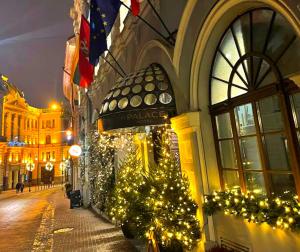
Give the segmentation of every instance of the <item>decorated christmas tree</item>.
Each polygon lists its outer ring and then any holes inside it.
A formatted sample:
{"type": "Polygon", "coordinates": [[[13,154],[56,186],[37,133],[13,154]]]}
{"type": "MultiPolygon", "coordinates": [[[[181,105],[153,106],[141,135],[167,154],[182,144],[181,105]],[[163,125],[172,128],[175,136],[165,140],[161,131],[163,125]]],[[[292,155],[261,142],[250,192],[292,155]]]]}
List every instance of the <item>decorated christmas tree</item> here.
{"type": "Polygon", "coordinates": [[[189,250],[196,245],[197,241],[200,237],[200,232],[199,223],[196,217],[197,206],[191,196],[189,189],[189,183],[187,178],[182,175],[180,167],[170,150],[170,131],[163,131],[159,143],[154,143],[160,147],[160,155],[158,159],[158,165],[151,167],[147,177],[147,184],[149,184],[150,189],[148,197],[146,199],[146,204],[149,208],[152,214],[151,222],[149,224],[146,236],[153,232],[155,235],[157,240],[165,247],[169,247],[173,251],[181,245],[184,248],[189,250]]]}
{"type": "Polygon", "coordinates": [[[129,152],[120,169],[117,178],[117,182],[109,206],[109,214],[114,220],[118,220],[123,224],[130,223],[131,227],[135,227],[135,235],[148,239],[153,236],[161,245],[174,251],[179,247],[182,247],[189,250],[196,245],[197,241],[200,237],[200,232],[199,223],[196,217],[197,206],[191,197],[189,190],[189,184],[187,178],[182,176],[180,168],[169,148],[170,144],[169,133],[164,132],[159,142],[150,143],[151,146],[155,145],[159,150],[158,164],[154,164],[150,167],[146,169],[136,157],[136,150],[133,149],[129,152]]]}
{"type": "Polygon", "coordinates": [[[108,213],[111,218],[115,221],[119,221],[122,225],[127,227],[128,222],[132,228],[131,231],[134,231],[135,235],[140,236],[141,229],[144,227],[145,219],[150,218],[149,211],[144,203],[147,192],[147,184],[145,183],[144,168],[141,161],[137,157],[136,152],[136,148],[133,146],[131,146],[128,151],[125,159],[124,159],[117,175],[117,181],[113,192],[109,202],[108,213]]]}

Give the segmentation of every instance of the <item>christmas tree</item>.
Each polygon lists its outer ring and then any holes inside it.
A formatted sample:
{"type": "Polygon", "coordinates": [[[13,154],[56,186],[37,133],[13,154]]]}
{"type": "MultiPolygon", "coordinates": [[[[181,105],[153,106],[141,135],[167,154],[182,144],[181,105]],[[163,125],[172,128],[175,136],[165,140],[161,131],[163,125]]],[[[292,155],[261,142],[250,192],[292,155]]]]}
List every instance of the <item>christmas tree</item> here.
{"type": "Polygon", "coordinates": [[[113,194],[113,196],[110,200],[109,215],[115,220],[119,220],[122,224],[129,223],[135,227],[136,235],[147,239],[154,236],[162,246],[168,247],[173,250],[180,245],[184,248],[188,250],[195,246],[200,236],[199,222],[196,218],[197,205],[192,199],[189,190],[189,183],[186,177],[182,176],[180,168],[170,150],[170,134],[166,131],[163,133],[159,143],[150,141],[151,146],[155,145],[156,149],[159,147],[159,153],[158,164],[154,164],[146,170],[141,163],[136,157],[136,150],[132,149],[128,154],[127,157],[119,171],[117,178],[118,178],[113,194]]]}
{"type": "Polygon", "coordinates": [[[171,247],[173,252],[179,243],[184,248],[189,250],[196,245],[197,241],[200,237],[200,232],[199,223],[196,217],[197,206],[190,195],[188,179],[182,175],[180,167],[174,156],[170,150],[170,144],[171,130],[163,131],[159,143],[153,143],[160,147],[160,156],[158,160],[158,165],[154,166],[149,169],[149,173],[147,177],[147,182],[150,188],[146,202],[152,214],[151,222],[149,225],[147,235],[153,232],[160,243],[165,247],[171,247]]]}
{"type": "Polygon", "coordinates": [[[137,158],[136,151],[136,147],[132,145],[129,149],[127,153],[126,157],[123,161],[119,169],[117,176],[117,182],[113,191],[112,196],[109,201],[108,214],[115,221],[120,221],[122,225],[129,223],[134,230],[135,235],[140,236],[143,230],[145,219],[150,218],[149,212],[146,207],[144,203],[145,197],[147,194],[147,184],[145,183],[144,168],[141,161],[137,158]]]}

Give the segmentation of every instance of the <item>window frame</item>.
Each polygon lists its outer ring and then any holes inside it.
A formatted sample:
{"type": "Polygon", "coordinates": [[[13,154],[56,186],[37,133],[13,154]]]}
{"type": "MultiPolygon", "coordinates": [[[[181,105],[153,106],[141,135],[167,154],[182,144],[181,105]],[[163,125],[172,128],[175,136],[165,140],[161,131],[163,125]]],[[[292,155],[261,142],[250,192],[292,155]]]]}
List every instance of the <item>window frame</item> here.
{"type": "MultiPolygon", "coordinates": [[[[216,153],[221,185],[223,191],[225,187],[223,172],[225,170],[238,171],[239,179],[239,185],[242,191],[246,193],[246,182],[245,175],[247,171],[252,171],[243,168],[240,144],[239,142],[242,137],[238,135],[235,113],[235,107],[251,103],[255,125],[255,134],[257,142],[257,150],[261,163],[261,169],[256,171],[262,173],[264,180],[266,194],[270,196],[273,192],[271,178],[271,174],[291,174],[294,180],[295,190],[300,197],[300,157],[298,153],[300,153],[300,144],[298,141],[297,132],[300,132],[300,127],[297,131],[292,112],[292,107],[289,95],[300,92],[300,89],[291,80],[283,80],[279,70],[277,67],[277,63],[293,42],[294,36],[292,40],[288,42],[278,59],[274,61],[264,54],[271,35],[271,28],[275,18],[278,13],[270,8],[259,8],[253,9],[236,17],[224,32],[217,46],[210,73],[209,98],[210,103],[209,108],[211,115],[211,119],[216,153]],[[221,52],[220,47],[223,40],[228,30],[231,30],[239,56],[237,62],[231,66],[231,70],[227,91],[227,99],[218,103],[212,105],[212,80],[217,78],[213,75],[213,71],[217,54],[221,52]],[[251,56],[260,58],[261,63],[264,59],[269,65],[269,71],[272,71],[277,81],[261,87],[257,84],[258,72],[254,73],[250,66],[249,73],[250,77],[254,77],[254,82],[249,84],[247,93],[232,98],[230,92],[234,74],[238,74],[237,69],[240,64],[245,69],[243,61],[248,58],[252,60],[251,56]],[[274,170],[268,169],[269,164],[266,144],[264,142],[264,136],[281,132],[287,140],[287,147],[289,151],[290,170],[274,170]],[[219,139],[217,127],[216,116],[220,115],[228,112],[230,116],[230,124],[232,132],[232,139],[234,143],[234,149],[236,157],[237,169],[222,168],[221,152],[219,144],[222,139],[219,139]],[[283,129],[275,132],[262,132],[258,105],[257,103],[264,98],[270,97],[274,95],[278,97],[282,117],[283,129]],[[265,43],[263,53],[253,52],[253,45],[252,12],[261,9],[269,10],[273,11],[272,17],[265,43]],[[251,51],[242,55],[234,32],[232,32],[232,26],[238,19],[247,14],[250,18],[250,39],[251,51]]],[[[249,77],[244,69],[247,78],[249,77]]]]}

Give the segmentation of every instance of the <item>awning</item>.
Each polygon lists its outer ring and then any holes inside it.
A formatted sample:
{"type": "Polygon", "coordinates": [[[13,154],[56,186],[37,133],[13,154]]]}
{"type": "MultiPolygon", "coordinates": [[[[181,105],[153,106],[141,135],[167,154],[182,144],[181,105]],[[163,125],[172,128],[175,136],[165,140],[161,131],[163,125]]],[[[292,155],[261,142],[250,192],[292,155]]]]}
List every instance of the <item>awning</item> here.
{"type": "Polygon", "coordinates": [[[170,81],[164,69],[159,64],[151,64],[150,66],[137,72],[120,79],[116,83],[105,98],[103,102],[99,115],[100,123],[102,126],[102,130],[109,130],[113,129],[138,126],[155,125],[169,123],[169,118],[176,114],[176,108],[174,95],[170,81]]]}

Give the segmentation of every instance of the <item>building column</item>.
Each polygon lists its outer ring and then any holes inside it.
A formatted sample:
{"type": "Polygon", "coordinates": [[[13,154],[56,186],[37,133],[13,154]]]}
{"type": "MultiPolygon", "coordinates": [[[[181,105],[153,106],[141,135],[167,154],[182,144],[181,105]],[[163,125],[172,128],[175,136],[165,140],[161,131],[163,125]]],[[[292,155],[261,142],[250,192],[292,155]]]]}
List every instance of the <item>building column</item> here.
{"type": "Polygon", "coordinates": [[[5,136],[7,141],[10,141],[11,133],[10,134],[11,130],[11,115],[10,113],[6,113],[5,127],[6,127],[4,131],[5,131],[5,136]]]}
{"type": "Polygon", "coordinates": [[[191,112],[182,114],[171,119],[171,125],[177,135],[180,155],[180,161],[183,174],[188,177],[190,185],[190,189],[192,196],[198,205],[198,211],[197,215],[200,222],[200,227],[203,228],[203,232],[201,240],[195,251],[204,251],[206,246],[210,246],[208,241],[215,241],[215,235],[212,217],[205,216],[202,210],[205,194],[209,194],[209,184],[204,149],[200,124],[200,112],[191,112]]]}
{"type": "Polygon", "coordinates": [[[15,114],[13,114],[11,115],[10,128],[10,141],[14,141],[14,136],[15,122],[15,114]]]}

